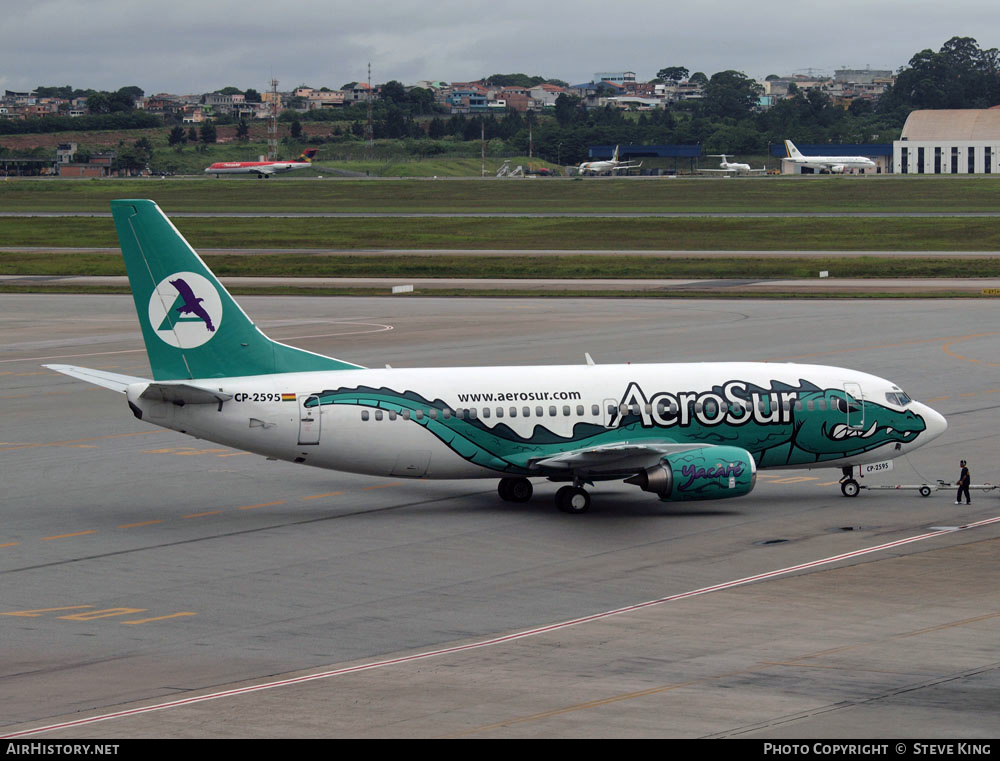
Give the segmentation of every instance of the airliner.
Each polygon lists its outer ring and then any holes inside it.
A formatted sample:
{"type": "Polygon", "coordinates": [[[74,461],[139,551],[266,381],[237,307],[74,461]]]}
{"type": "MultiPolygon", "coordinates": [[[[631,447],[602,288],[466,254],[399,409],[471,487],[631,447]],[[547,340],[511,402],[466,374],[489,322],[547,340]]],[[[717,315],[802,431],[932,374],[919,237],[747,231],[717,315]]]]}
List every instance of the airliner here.
{"type": "Polygon", "coordinates": [[[216,162],[204,170],[206,174],[214,174],[218,176],[224,174],[238,174],[242,173],[257,174],[258,178],[266,178],[272,175],[309,167],[318,151],[315,147],[303,151],[296,161],[221,162],[216,162]]]}
{"type": "Polygon", "coordinates": [[[798,165],[815,169],[824,170],[834,173],[843,173],[853,169],[876,169],[876,163],[870,159],[862,156],[803,156],[790,140],[784,140],[787,154],[786,160],[798,165]]]}
{"type": "Polygon", "coordinates": [[[612,173],[621,169],[629,169],[641,167],[641,163],[624,162],[619,160],[619,150],[620,146],[616,146],[611,159],[598,161],[584,162],[579,166],[578,171],[579,175],[594,174],[599,174],[610,171],[612,173]]]}
{"type": "Polygon", "coordinates": [[[766,168],[754,169],[748,163],[728,162],[728,154],[709,154],[708,157],[721,157],[720,169],[700,169],[701,172],[723,173],[731,175],[741,175],[762,174],[766,172],[766,168]]]}
{"type": "Polygon", "coordinates": [[[249,318],[161,210],[151,200],[113,200],[111,206],[153,377],[147,378],[60,364],[45,367],[123,394],[133,415],[144,422],[277,460],[392,479],[496,479],[501,500],[526,503],[533,495],[532,477],[562,485],[555,494],[556,507],[567,513],[585,513],[592,501],[585,485],[618,479],[669,503],[743,496],[754,488],[758,468],[842,468],[841,488],[846,497],[858,495],[853,466],[889,460],[912,451],[943,433],[948,425],[939,413],[912,399],[895,383],[863,372],[827,366],[749,362],[599,365],[587,355],[585,364],[565,366],[422,368],[367,368],[271,340],[249,318]]]}

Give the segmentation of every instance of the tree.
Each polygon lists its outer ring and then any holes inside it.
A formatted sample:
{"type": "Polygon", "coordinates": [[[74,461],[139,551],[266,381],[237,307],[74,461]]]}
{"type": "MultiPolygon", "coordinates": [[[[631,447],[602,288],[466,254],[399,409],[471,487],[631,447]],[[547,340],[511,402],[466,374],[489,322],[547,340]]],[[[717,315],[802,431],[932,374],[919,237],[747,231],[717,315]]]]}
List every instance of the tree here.
{"type": "Polygon", "coordinates": [[[192,126],[188,129],[187,137],[188,141],[194,143],[198,141],[198,133],[196,127],[192,126]]]}
{"type": "Polygon", "coordinates": [[[179,125],[175,125],[168,135],[168,144],[171,146],[180,146],[187,141],[185,130],[179,125]]]}
{"type": "Polygon", "coordinates": [[[582,112],[585,115],[585,110],[582,111],[583,100],[578,96],[569,95],[565,93],[561,93],[556,99],[555,104],[555,117],[560,126],[566,127],[573,123],[582,112]]]}
{"type": "Polygon", "coordinates": [[[674,66],[664,68],[658,71],[656,77],[664,82],[668,81],[679,82],[688,78],[689,72],[687,68],[678,66],[674,66]]]}
{"type": "Polygon", "coordinates": [[[290,136],[294,139],[299,139],[302,135],[302,126],[301,122],[296,119],[292,123],[290,129],[290,136]]]}
{"type": "Polygon", "coordinates": [[[217,132],[213,122],[211,121],[207,121],[202,124],[200,131],[200,141],[205,145],[214,144],[217,139],[217,132]]]}
{"type": "Polygon", "coordinates": [[[241,119],[238,124],[236,132],[236,136],[240,141],[245,142],[249,139],[249,125],[245,120],[241,119]]]}
{"type": "Polygon", "coordinates": [[[261,97],[260,93],[256,89],[248,88],[245,92],[245,101],[248,103],[261,103],[261,97]]]}
{"type": "Polygon", "coordinates": [[[714,74],[704,88],[705,92],[704,105],[706,115],[723,118],[743,119],[748,117],[757,107],[763,90],[761,86],[741,72],[729,70],[714,74]]]}
{"type": "Polygon", "coordinates": [[[391,104],[402,105],[407,101],[407,94],[403,85],[399,82],[395,80],[391,80],[381,86],[381,99],[391,104]]]}

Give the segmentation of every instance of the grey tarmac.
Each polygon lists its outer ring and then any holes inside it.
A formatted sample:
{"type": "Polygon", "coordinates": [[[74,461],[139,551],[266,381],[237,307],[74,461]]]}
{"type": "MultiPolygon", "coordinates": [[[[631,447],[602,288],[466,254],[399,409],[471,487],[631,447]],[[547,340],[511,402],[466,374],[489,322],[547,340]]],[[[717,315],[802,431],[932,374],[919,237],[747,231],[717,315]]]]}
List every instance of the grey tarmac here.
{"type": "MultiPolygon", "coordinates": [[[[318,673],[320,679],[46,732],[31,739],[159,737],[996,737],[1000,724],[992,697],[1000,687],[1000,601],[992,572],[1000,558],[997,495],[975,493],[972,507],[955,506],[948,490],[923,499],[914,492],[864,492],[854,500],[840,496],[836,471],[765,471],[748,497],[693,506],[666,504],[621,483],[597,486],[591,514],[572,517],[551,507],[553,486],[540,481],[529,505],[500,503],[492,481],[391,481],[277,464],[135,421],[119,395],[48,372],[42,362],[72,363],[140,376],[148,371],[130,296],[6,294],[0,296],[0,404],[4,497],[0,504],[1,735],[318,673]],[[472,644],[750,577],[760,580],[486,646],[349,673],[343,669],[472,644]],[[764,579],[768,573],[921,535],[922,541],[764,579]]],[[[998,481],[1000,330],[990,301],[706,301],[244,297],[240,303],[270,336],[375,367],[580,363],[588,351],[598,363],[735,360],[790,361],[848,366],[887,377],[949,417],[949,432],[897,464],[883,483],[956,478],[959,458],[969,459],[975,482],[998,481]]]]}

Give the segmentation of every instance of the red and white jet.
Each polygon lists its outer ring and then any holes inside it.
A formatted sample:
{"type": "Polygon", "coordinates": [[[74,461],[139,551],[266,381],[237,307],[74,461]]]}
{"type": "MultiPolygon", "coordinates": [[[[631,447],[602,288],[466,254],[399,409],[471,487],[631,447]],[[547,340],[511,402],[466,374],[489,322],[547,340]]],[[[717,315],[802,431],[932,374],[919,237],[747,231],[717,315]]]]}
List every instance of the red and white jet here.
{"type": "Polygon", "coordinates": [[[312,161],[319,149],[313,148],[305,150],[296,161],[232,162],[218,162],[205,169],[205,173],[219,175],[224,174],[255,173],[260,178],[267,178],[273,174],[282,173],[311,166],[312,161]]]}

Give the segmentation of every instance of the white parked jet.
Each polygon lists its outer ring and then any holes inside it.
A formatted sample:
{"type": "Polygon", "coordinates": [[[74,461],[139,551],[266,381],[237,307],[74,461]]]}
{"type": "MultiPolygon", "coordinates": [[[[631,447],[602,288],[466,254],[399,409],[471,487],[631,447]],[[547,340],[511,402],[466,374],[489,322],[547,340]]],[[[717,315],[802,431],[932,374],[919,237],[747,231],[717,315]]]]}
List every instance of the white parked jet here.
{"type": "Polygon", "coordinates": [[[579,166],[578,171],[579,175],[596,174],[601,174],[609,171],[613,173],[618,170],[624,170],[641,167],[641,163],[624,162],[619,160],[619,152],[620,146],[616,146],[611,159],[607,160],[584,162],[579,166]]]}
{"type": "Polygon", "coordinates": [[[251,321],[154,202],[147,200],[114,200],[111,206],[153,375],[152,379],[64,365],[46,367],[123,394],[134,416],[148,423],[268,457],[324,468],[393,478],[498,479],[501,499],[520,503],[532,497],[532,476],[564,484],[556,494],[556,505],[565,512],[585,512],[591,500],[582,485],[602,480],[623,480],[668,501],[706,500],[744,495],[753,489],[758,468],[842,467],[844,495],[855,496],[859,486],[850,476],[852,466],[902,456],[943,433],[947,422],[938,412],[912,400],[892,382],[863,372],[824,366],[742,362],[675,364],[593,365],[568,366],[370,369],[272,341],[251,321]]]}
{"type": "Polygon", "coordinates": [[[853,169],[876,169],[876,163],[870,159],[862,156],[804,156],[790,140],[784,140],[785,145],[788,156],[786,160],[801,166],[828,171],[832,173],[843,173],[853,169]]]}
{"type": "Polygon", "coordinates": [[[721,157],[720,169],[700,169],[699,172],[722,173],[732,175],[743,175],[762,174],[766,172],[766,168],[753,169],[748,163],[728,162],[728,154],[708,154],[707,157],[721,157]]]}

